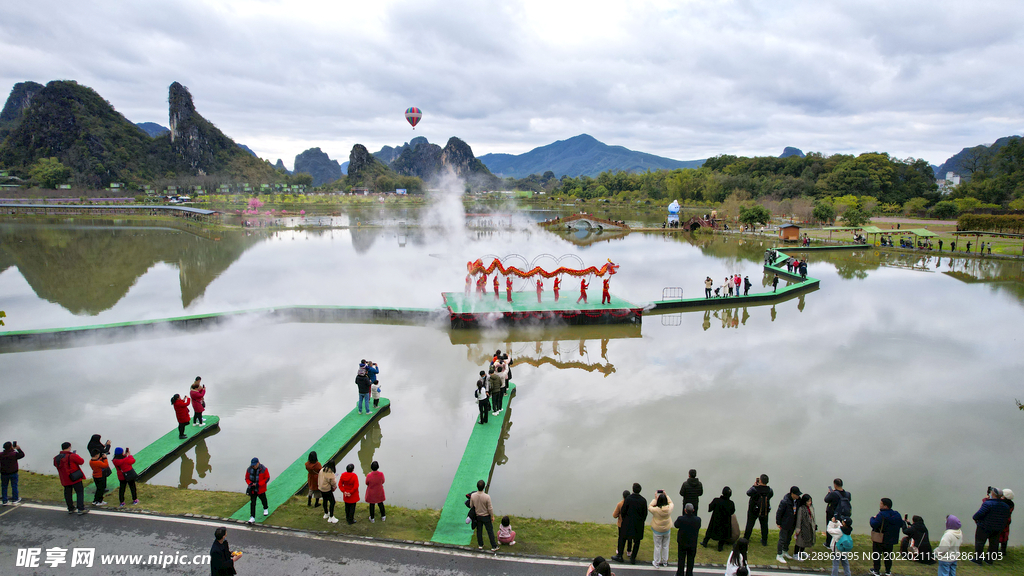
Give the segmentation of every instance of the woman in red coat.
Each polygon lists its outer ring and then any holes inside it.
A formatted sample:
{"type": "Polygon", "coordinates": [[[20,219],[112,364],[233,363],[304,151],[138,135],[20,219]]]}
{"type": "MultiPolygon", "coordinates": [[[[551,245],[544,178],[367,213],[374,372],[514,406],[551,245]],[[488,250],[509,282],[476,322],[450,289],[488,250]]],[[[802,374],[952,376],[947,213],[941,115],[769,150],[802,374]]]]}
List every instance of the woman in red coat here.
{"type": "Polygon", "coordinates": [[[175,411],[178,424],[179,434],[179,439],[186,439],[185,428],[191,420],[190,414],[188,408],[191,402],[191,398],[182,399],[179,394],[175,394],[171,399],[171,403],[173,406],[175,411]]]}
{"type": "Polygon", "coordinates": [[[385,493],[383,487],[385,480],[383,473],[379,471],[379,465],[377,461],[371,462],[371,472],[366,475],[365,482],[366,486],[365,499],[369,506],[369,517],[371,523],[375,522],[374,505],[378,506],[381,516],[382,522],[386,522],[386,514],[384,505],[385,497],[385,493]]]}
{"type": "Polygon", "coordinates": [[[251,515],[249,521],[250,525],[255,522],[256,499],[259,498],[263,507],[263,517],[269,516],[269,507],[266,492],[270,477],[269,470],[259,462],[258,458],[254,457],[251,461],[251,466],[247,468],[245,477],[247,484],[246,494],[250,496],[251,501],[250,506],[251,515]]]}
{"type": "Polygon", "coordinates": [[[358,477],[354,472],[354,465],[349,463],[346,467],[346,472],[341,475],[338,482],[338,488],[342,492],[345,505],[346,519],[348,524],[355,524],[354,517],[356,506],[360,499],[359,492],[359,484],[358,477]]]}

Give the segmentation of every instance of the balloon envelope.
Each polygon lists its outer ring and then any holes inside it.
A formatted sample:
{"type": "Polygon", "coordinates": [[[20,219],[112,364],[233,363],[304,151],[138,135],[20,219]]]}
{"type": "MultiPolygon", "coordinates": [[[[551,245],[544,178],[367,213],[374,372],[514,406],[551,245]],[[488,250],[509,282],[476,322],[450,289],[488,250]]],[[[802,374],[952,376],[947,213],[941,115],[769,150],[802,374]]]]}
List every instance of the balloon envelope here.
{"type": "Polygon", "coordinates": [[[411,107],[406,110],[405,115],[406,119],[414,129],[420,120],[422,116],[422,112],[416,107],[411,107]]]}

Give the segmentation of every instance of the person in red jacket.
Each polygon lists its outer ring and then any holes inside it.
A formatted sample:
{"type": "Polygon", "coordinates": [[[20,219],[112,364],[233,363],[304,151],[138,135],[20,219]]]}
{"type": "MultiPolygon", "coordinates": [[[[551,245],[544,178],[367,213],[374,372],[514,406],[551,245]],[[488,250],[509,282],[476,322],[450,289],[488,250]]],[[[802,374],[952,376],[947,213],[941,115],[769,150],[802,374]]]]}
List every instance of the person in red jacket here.
{"type": "Polygon", "coordinates": [[[366,475],[365,482],[366,486],[365,499],[369,507],[369,518],[371,523],[375,522],[374,506],[376,505],[379,509],[382,522],[386,522],[386,513],[384,505],[385,497],[385,493],[383,487],[385,480],[383,473],[379,471],[379,465],[376,460],[371,463],[371,472],[366,475]]]}
{"type": "Polygon", "coordinates": [[[610,278],[603,279],[602,298],[602,305],[611,302],[610,293],[610,278]]]}
{"type": "Polygon", "coordinates": [[[581,300],[585,303],[587,303],[587,293],[586,291],[589,286],[585,279],[581,279],[580,290],[580,295],[577,302],[578,304],[581,300]]]}
{"type": "Polygon", "coordinates": [[[255,523],[256,500],[259,498],[263,506],[263,517],[269,516],[269,506],[266,494],[267,485],[270,479],[270,475],[268,469],[259,462],[258,458],[254,457],[251,461],[251,466],[247,468],[245,477],[247,484],[246,494],[250,496],[250,514],[249,524],[255,523]]]}
{"type": "Polygon", "coordinates": [[[117,477],[119,481],[119,507],[125,507],[125,488],[129,487],[132,497],[132,505],[137,505],[139,502],[137,495],[137,490],[136,481],[138,476],[133,467],[135,460],[128,447],[123,448],[117,447],[115,450],[113,461],[114,466],[117,471],[117,477]]]}
{"type": "Polygon", "coordinates": [[[191,402],[191,398],[186,398],[183,400],[179,394],[175,394],[171,399],[171,403],[174,408],[178,425],[179,435],[179,439],[187,439],[185,432],[185,428],[191,419],[188,408],[191,402]]]}
{"type": "Polygon", "coordinates": [[[556,302],[559,300],[560,286],[561,282],[560,277],[556,277],[554,281],[553,286],[554,299],[556,302]]]}
{"type": "Polygon", "coordinates": [[[190,398],[194,413],[192,420],[193,425],[203,425],[203,415],[206,406],[205,401],[205,395],[206,391],[205,386],[201,382],[201,377],[197,376],[190,389],[190,398]]]}
{"type": "Polygon", "coordinates": [[[69,514],[76,513],[76,508],[72,499],[72,491],[77,496],[77,514],[82,515],[88,513],[84,506],[84,492],[83,481],[85,476],[80,467],[85,464],[85,460],[75,452],[71,450],[71,442],[64,442],[61,446],[61,451],[54,457],[53,463],[58,472],[60,481],[64,489],[64,495],[69,514]]]}
{"type": "Polygon", "coordinates": [[[507,300],[510,304],[512,301],[512,292],[513,282],[511,276],[507,276],[506,279],[506,288],[507,300]]]}
{"type": "Polygon", "coordinates": [[[347,523],[351,525],[355,523],[354,514],[355,514],[356,504],[360,501],[358,476],[354,472],[354,465],[349,463],[346,467],[346,472],[341,475],[338,482],[338,488],[342,492],[345,505],[345,510],[347,523]]]}

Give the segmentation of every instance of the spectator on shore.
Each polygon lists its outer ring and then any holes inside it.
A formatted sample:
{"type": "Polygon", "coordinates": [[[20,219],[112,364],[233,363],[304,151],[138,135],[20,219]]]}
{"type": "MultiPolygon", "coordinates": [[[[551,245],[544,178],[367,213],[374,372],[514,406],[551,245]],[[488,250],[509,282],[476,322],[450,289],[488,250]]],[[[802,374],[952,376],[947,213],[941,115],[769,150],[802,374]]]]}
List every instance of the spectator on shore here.
{"type": "MultiPolygon", "coordinates": [[[[620,514],[624,520],[617,547],[619,551],[627,549],[626,540],[631,542],[630,564],[635,564],[640,544],[644,534],[644,525],[648,512],[646,499],[640,493],[642,489],[640,483],[634,483],[632,487],[633,491],[624,501],[620,514]]],[[[611,559],[619,562],[625,562],[621,553],[611,559]]]]}
{"type": "Polygon", "coordinates": [[[16,504],[21,502],[19,491],[19,469],[18,460],[24,458],[25,454],[23,450],[18,445],[16,441],[8,441],[3,443],[3,451],[0,455],[0,485],[2,485],[2,501],[3,505],[16,504]],[[9,485],[11,489],[11,500],[8,500],[8,489],[9,485]]]}
{"type": "Polygon", "coordinates": [[[606,563],[604,558],[600,556],[596,556],[592,562],[592,563],[588,565],[588,569],[586,575],[586,576],[590,576],[602,563],[606,563]]]}
{"type": "Polygon", "coordinates": [[[250,496],[250,515],[249,524],[255,523],[256,500],[259,498],[263,507],[263,517],[269,516],[269,506],[266,495],[267,484],[271,481],[269,471],[255,456],[251,460],[251,465],[247,468],[245,477],[247,484],[246,494],[250,496]]]}
{"type": "Polygon", "coordinates": [[[61,451],[53,458],[53,465],[58,471],[59,479],[64,490],[64,496],[69,514],[75,513],[76,508],[72,498],[73,492],[77,499],[77,514],[82,515],[88,512],[84,506],[84,492],[83,481],[85,476],[80,467],[85,464],[85,460],[74,451],[71,451],[71,442],[64,442],[61,446],[61,451]]]}
{"type": "Polygon", "coordinates": [[[132,497],[132,504],[136,506],[139,502],[137,495],[137,490],[136,481],[138,476],[133,467],[135,460],[130,452],[130,448],[126,447],[123,450],[119,447],[115,449],[114,457],[112,461],[117,472],[117,477],[119,481],[119,507],[125,507],[125,489],[129,487],[132,497]]]}
{"type": "Polygon", "coordinates": [[[768,538],[768,517],[770,510],[770,501],[774,496],[773,490],[768,486],[769,478],[767,474],[761,474],[755,481],[754,485],[745,493],[749,498],[746,525],[743,537],[749,541],[754,528],[755,522],[759,522],[761,529],[761,546],[767,546],[768,538]]]}
{"type": "Polygon", "coordinates": [[[492,520],[494,513],[491,498],[484,490],[486,483],[483,479],[477,481],[477,491],[470,496],[470,506],[475,512],[478,549],[483,549],[483,530],[486,529],[491,547],[491,552],[497,552],[499,546],[495,539],[492,520]]]}
{"type": "Polygon", "coordinates": [[[497,536],[498,543],[511,546],[516,544],[515,537],[516,533],[512,528],[510,519],[507,515],[502,518],[497,536]]]}
{"type": "Polygon", "coordinates": [[[370,393],[371,381],[368,375],[365,358],[360,363],[355,380],[357,387],[358,394],[357,403],[357,408],[358,414],[362,415],[364,406],[368,415],[370,412],[370,393]]]}
{"type": "MultiPolygon", "coordinates": [[[[826,504],[825,519],[830,521],[837,516],[841,518],[852,518],[852,495],[843,488],[843,482],[841,478],[835,478],[832,486],[823,499],[826,504]]],[[[827,533],[825,543],[825,547],[831,547],[831,535],[827,533]]]]}
{"type": "Polygon", "coordinates": [[[672,524],[671,514],[675,505],[663,490],[658,490],[656,496],[647,507],[652,519],[651,524],[652,530],[654,551],[652,564],[656,567],[661,566],[667,568],[669,559],[669,540],[672,524]]]}
{"type": "Polygon", "coordinates": [[[795,546],[794,555],[798,561],[804,561],[806,556],[805,552],[808,548],[812,548],[816,539],[817,524],[811,496],[805,493],[801,496],[797,511],[796,527],[794,533],[795,546]]]}
{"type": "Polygon", "coordinates": [[[359,492],[359,482],[357,474],[354,473],[354,464],[346,464],[346,472],[342,473],[338,481],[338,487],[342,494],[345,507],[346,519],[348,525],[356,523],[355,516],[356,506],[360,499],[359,492]]]}
{"type": "Polygon", "coordinates": [[[228,541],[226,539],[226,529],[222,527],[218,527],[215,531],[215,541],[211,547],[210,556],[211,574],[214,576],[230,576],[237,573],[234,567],[234,563],[242,557],[242,552],[231,552],[228,541]]]}
{"type": "Polygon", "coordinates": [[[323,466],[318,474],[318,489],[323,499],[324,519],[333,524],[339,522],[335,515],[336,500],[333,492],[337,489],[337,484],[335,474],[336,470],[334,461],[330,461],[323,466]]]}
{"type": "Polygon", "coordinates": [[[844,571],[844,576],[851,576],[850,559],[850,552],[852,549],[852,522],[850,518],[839,518],[838,516],[832,518],[827,525],[826,531],[829,538],[829,543],[828,547],[833,555],[833,559],[831,576],[838,576],[838,571],[841,564],[844,571]]]}
{"type": "Polygon", "coordinates": [[[704,539],[700,545],[706,548],[710,539],[718,540],[718,551],[722,551],[726,542],[732,539],[731,519],[735,511],[735,504],[731,500],[732,490],[727,486],[723,488],[721,496],[715,498],[709,505],[708,510],[711,514],[704,539]]]}
{"type": "Polygon", "coordinates": [[[748,563],[747,561],[749,541],[744,538],[739,538],[734,544],[726,563],[726,567],[725,576],[737,576],[738,572],[741,568],[746,568],[748,563]]]}
{"type": "Polygon", "coordinates": [[[1012,521],[1012,513],[1014,509],[1013,497],[1013,493],[1011,489],[1003,489],[1003,501],[1010,507],[1011,518],[1008,518],[1006,527],[999,538],[1000,550],[1005,558],[1006,557],[1010,525],[1012,521]]]}
{"type": "Polygon", "coordinates": [[[976,523],[975,546],[975,556],[971,561],[979,565],[983,564],[981,558],[984,552],[985,541],[989,542],[988,557],[984,561],[989,564],[993,564],[993,558],[999,550],[999,537],[1009,522],[1011,511],[1008,504],[1002,499],[1002,492],[997,488],[989,487],[988,497],[984,499],[982,505],[977,512],[973,515],[973,519],[976,523]]]}
{"type": "Polygon", "coordinates": [[[385,480],[383,473],[379,471],[379,465],[377,461],[373,461],[370,466],[371,472],[366,475],[364,482],[366,486],[365,499],[369,507],[369,519],[371,523],[375,523],[375,505],[379,510],[382,522],[386,522],[386,512],[384,504],[385,500],[385,492],[383,487],[385,480]]]}
{"type": "Polygon", "coordinates": [[[920,563],[930,565],[935,563],[933,556],[932,548],[928,531],[921,516],[916,515],[911,518],[911,525],[903,527],[902,531],[905,536],[901,543],[901,552],[908,558],[920,563]]]}
{"type": "Polygon", "coordinates": [[[701,520],[696,514],[696,508],[690,503],[686,503],[683,514],[676,519],[674,525],[677,530],[677,547],[678,551],[677,570],[677,576],[693,576],[693,565],[697,550],[701,520]]]}
{"type": "Polygon", "coordinates": [[[104,454],[110,454],[111,441],[109,439],[104,443],[101,439],[101,434],[94,434],[87,444],[87,450],[90,455],[97,451],[99,451],[104,454]]]}
{"type": "Polygon", "coordinates": [[[179,394],[174,394],[171,399],[171,403],[175,411],[176,418],[178,425],[179,439],[187,439],[185,432],[185,428],[191,420],[188,408],[191,402],[191,398],[182,399],[179,394]]]}
{"type": "Polygon", "coordinates": [[[697,471],[691,468],[688,472],[688,477],[681,486],[680,495],[683,500],[683,505],[688,504],[693,504],[695,510],[699,510],[699,499],[703,494],[703,488],[702,484],[697,477],[697,471]]]}
{"type": "Polygon", "coordinates": [[[946,518],[946,529],[941,538],[939,544],[935,549],[935,557],[938,562],[938,576],[955,576],[958,561],[960,554],[960,549],[963,539],[961,528],[961,521],[955,516],[949,514],[946,518]]]}
{"type": "Polygon", "coordinates": [[[884,558],[886,576],[891,573],[893,547],[899,542],[899,535],[905,523],[899,513],[892,509],[892,501],[888,498],[882,498],[879,507],[879,513],[870,519],[870,525],[873,531],[881,534],[881,542],[872,541],[873,565],[871,572],[872,576],[879,576],[882,559],[884,558]]]}
{"type": "Polygon", "coordinates": [[[322,467],[318,460],[318,456],[315,451],[311,451],[305,464],[307,472],[307,507],[320,507],[321,495],[319,489],[319,473],[322,467]]]}
{"type": "Polygon", "coordinates": [[[798,487],[792,486],[789,492],[783,496],[776,512],[776,522],[779,533],[776,561],[786,565],[786,558],[794,558],[788,552],[789,545],[796,525],[796,511],[799,499],[802,494],[798,487]]]}
{"type": "MultiPolygon", "coordinates": [[[[623,542],[622,532],[623,520],[621,513],[622,507],[629,496],[630,492],[629,490],[623,490],[622,495],[622,499],[616,506],[613,512],[613,518],[617,519],[617,542],[623,542]]],[[[631,550],[629,547],[632,541],[627,540],[626,543],[627,548],[624,551],[617,548],[614,557],[624,555],[622,553],[629,554],[631,550]]]]}
{"type": "Polygon", "coordinates": [[[92,471],[92,476],[95,489],[94,498],[92,502],[92,506],[101,506],[106,505],[104,498],[106,490],[106,479],[111,473],[106,454],[100,450],[95,450],[91,455],[89,464],[92,471]]]}
{"type": "Polygon", "coordinates": [[[201,377],[197,376],[190,388],[190,398],[194,414],[192,420],[192,425],[203,425],[203,416],[206,406],[205,400],[206,388],[201,381],[201,377]]]}

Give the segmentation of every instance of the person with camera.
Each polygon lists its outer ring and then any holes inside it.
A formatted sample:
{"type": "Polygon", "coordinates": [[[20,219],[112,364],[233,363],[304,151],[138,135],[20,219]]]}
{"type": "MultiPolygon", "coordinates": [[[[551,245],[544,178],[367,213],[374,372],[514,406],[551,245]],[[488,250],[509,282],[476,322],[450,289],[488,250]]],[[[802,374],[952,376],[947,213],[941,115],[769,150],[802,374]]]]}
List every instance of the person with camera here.
{"type": "Polygon", "coordinates": [[[266,494],[267,485],[270,480],[269,470],[254,456],[251,460],[251,465],[246,470],[245,478],[247,483],[246,493],[250,498],[250,518],[248,522],[252,525],[255,521],[256,501],[258,497],[263,505],[263,517],[269,516],[269,506],[266,494]]]}
{"type": "Polygon", "coordinates": [[[222,527],[218,527],[215,531],[215,541],[211,547],[210,553],[211,561],[211,576],[231,576],[237,574],[234,565],[242,556],[242,553],[238,551],[232,552],[226,539],[226,529],[222,527]]]}
{"type": "Polygon", "coordinates": [[[366,413],[370,415],[370,390],[372,383],[370,378],[366,360],[361,360],[355,381],[358,390],[357,409],[359,414],[363,415],[363,407],[365,404],[366,413]]]}
{"type": "Polygon", "coordinates": [[[106,453],[99,449],[91,451],[91,457],[89,464],[92,470],[92,476],[95,488],[94,497],[92,503],[93,506],[102,506],[106,505],[104,498],[106,491],[107,478],[111,473],[106,453]]]}
{"type": "Polygon", "coordinates": [[[61,446],[61,451],[53,459],[54,466],[58,471],[59,478],[64,490],[64,496],[69,515],[75,513],[76,509],[72,499],[72,491],[77,499],[77,515],[83,515],[89,512],[84,508],[84,492],[83,481],[85,477],[81,467],[86,461],[75,451],[71,451],[71,442],[64,442],[61,446]]]}
{"type": "Polygon", "coordinates": [[[759,522],[761,529],[761,546],[767,546],[768,528],[768,519],[771,508],[770,501],[774,496],[773,490],[768,486],[769,478],[767,474],[762,474],[755,479],[753,486],[746,493],[749,499],[746,525],[743,537],[749,541],[754,528],[755,522],[759,522]]]}
{"type": "Polygon", "coordinates": [[[655,497],[648,506],[648,510],[652,518],[651,524],[654,544],[654,552],[652,565],[657,566],[667,567],[669,559],[669,540],[672,524],[671,514],[675,506],[664,490],[658,489],[655,497]]]}
{"type": "Polygon", "coordinates": [[[1003,499],[1002,491],[997,488],[989,486],[987,490],[987,495],[978,511],[973,515],[973,519],[976,523],[975,546],[976,556],[970,561],[981,566],[986,541],[989,542],[989,557],[985,559],[986,563],[993,564],[993,558],[999,550],[998,537],[1006,527],[1010,519],[1011,510],[1009,506],[1003,499]]]}
{"type": "Polygon", "coordinates": [[[114,466],[117,471],[117,477],[119,481],[119,507],[125,507],[125,490],[129,487],[132,497],[132,505],[136,505],[139,503],[136,483],[138,475],[134,469],[135,458],[130,452],[130,448],[126,447],[122,450],[121,446],[115,449],[113,461],[114,466]]]}
{"type": "Polygon", "coordinates": [[[19,478],[18,473],[19,471],[18,460],[24,458],[25,454],[16,441],[3,443],[3,451],[0,455],[0,482],[2,482],[2,501],[3,505],[16,504],[20,502],[19,489],[18,484],[19,478]],[[12,490],[11,493],[12,500],[8,501],[8,488],[9,484],[12,490]]]}
{"type": "MultiPolygon", "coordinates": [[[[843,488],[843,481],[839,478],[835,478],[824,499],[826,505],[825,518],[831,519],[837,516],[840,518],[852,518],[852,497],[850,493],[843,488]]],[[[832,535],[826,534],[825,547],[831,547],[832,535]]]]}

